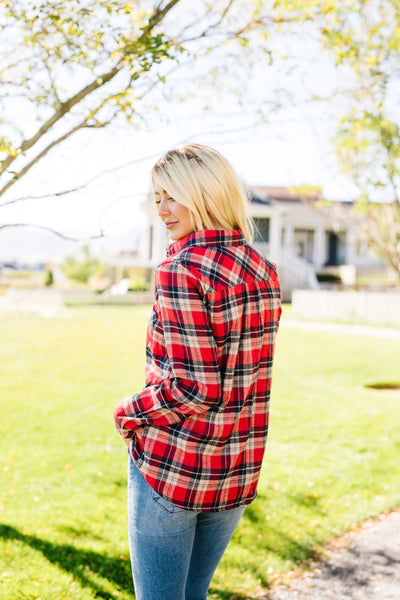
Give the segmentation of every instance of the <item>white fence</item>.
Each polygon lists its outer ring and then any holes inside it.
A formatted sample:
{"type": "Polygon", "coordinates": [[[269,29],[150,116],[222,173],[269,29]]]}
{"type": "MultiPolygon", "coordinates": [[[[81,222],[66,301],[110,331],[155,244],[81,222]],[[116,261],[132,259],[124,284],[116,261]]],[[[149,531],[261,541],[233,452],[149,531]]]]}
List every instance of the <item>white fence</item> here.
{"type": "Polygon", "coordinates": [[[400,324],[400,292],[390,292],[384,293],[364,291],[334,291],[294,290],[292,296],[292,310],[294,316],[317,319],[361,319],[367,322],[374,323],[400,324]]]}

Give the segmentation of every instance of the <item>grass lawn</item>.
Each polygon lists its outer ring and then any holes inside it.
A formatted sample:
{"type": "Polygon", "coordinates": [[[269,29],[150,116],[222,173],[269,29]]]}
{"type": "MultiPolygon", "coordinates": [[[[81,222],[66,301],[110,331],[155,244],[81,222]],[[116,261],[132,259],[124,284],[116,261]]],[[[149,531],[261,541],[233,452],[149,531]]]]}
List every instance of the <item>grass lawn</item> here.
{"type": "MultiPolygon", "coordinates": [[[[0,319],[0,445],[0,600],[48,600],[133,599],[128,553],[126,515],[126,451],[113,425],[113,407],[120,397],[139,390],[143,382],[145,333],[149,307],[94,308],[69,309],[62,318],[10,317],[0,319]]],[[[282,328],[279,334],[274,376],[270,437],[257,499],[248,509],[214,578],[210,596],[214,600],[242,600],[256,597],[277,578],[321,553],[323,544],[364,519],[400,504],[399,482],[400,446],[398,427],[400,420],[400,395],[397,391],[366,389],[365,384],[399,380],[400,342],[282,328]]]]}

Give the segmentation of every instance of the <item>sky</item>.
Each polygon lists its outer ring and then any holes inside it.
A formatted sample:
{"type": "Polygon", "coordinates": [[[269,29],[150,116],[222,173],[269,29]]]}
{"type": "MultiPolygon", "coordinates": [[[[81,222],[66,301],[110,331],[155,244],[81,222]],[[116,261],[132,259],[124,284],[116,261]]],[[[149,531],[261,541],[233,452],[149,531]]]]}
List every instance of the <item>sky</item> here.
{"type": "Polygon", "coordinates": [[[213,146],[227,158],[248,185],[279,186],[315,185],[322,186],[326,199],[347,200],[354,197],[355,191],[350,182],[338,173],[330,141],[330,129],[322,117],[300,115],[283,115],[274,123],[240,131],[242,123],[232,123],[232,132],[214,134],[205,126],[206,120],[188,123],[184,129],[179,122],[154,131],[135,131],[123,126],[82,136],[60,150],[54,158],[39,166],[33,176],[18,190],[20,194],[42,195],[58,190],[65,190],[92,181],[79,192],[58,197],[27,200],[16,204],[7,211],[3,208],[0,216],[14,221],[48,226],[80,240],[77,244],[65,243],[52,234],[33,238],[33,248],[29,244],[30,237],[19,228],[0,231],[0,260],[23,259],[28,255],[43,259],[54,253],[59,261],[65,254],[75,254],[87,239],[103,230],[108,241],[96,248],[120,249],[135,245],[134,240],[144,239],[148,219],[142,203],[148,202],[151,167],[164,152],[180,143],[197,142],[213,146]]]}
{"type": "Polygon", "coordinates": [[[332,132],[322,116],[304,112],[301,114],[283,114],[271,123],[241,130],[243,123],[239,120],[225,127],[225,132],[212,133],[212,122],[207,128],[207,117],[186,123],[173,123],[153,131],[135,130],[123,125],[106,130],[84,132],[35,169],[35,173],[18,187],[19,195],[44,195],[56,191],[70,189],[90,181],[81,191],[55,198],[27,200],[16,204],[8,210],[2,209],[1,217],[58,228],[93,234],[101,229],[111,234],[138,226],[145,222],[145,213],[139,208],[149,190],[151,167],[164,152],[180,143],[197,142],[213,146],[225,156],[248,185],[281,186],[312,185],[321,186],[328,199],[350,199],[355,192],[350,182],[338,173],[330,138],[332,132]]]}
{"type": "MultiPolygon", "coordinates": [[[[215,88],[208,111],[203,109],[194,89],[192,97],[184,103],[164,104],[163,110],[168,118],[168,123],[150,114],[140,129],[130,127],[122,121],[104,129],[79,132],[54,150],[8,193],[7,200],[28,196],[27,200],[0,209],[0,222],[30,223],[50,227],[79,238],[104,232],[109,237],[124,235],[128,231],[135,230],[139,236],[146,228],[146,214],[142,207],[149,192],[151,167],[164,152],[181,143],[196,142],[213,146],[225,156],[247,185],[278,186],[320,185],[327,199],[348,200],[354,198],[356,191],[351,182],[339,173],[332,146],[338,114],[331,102],[323,105],[302,103],[304,82],[317,93],[326,94],[339,85],[346,85],[346,75],[334,69],[326,57],[321,57],[312,41],[303,40],[296,59],[296,69],[284,75],[279,62],[271,68],[255,68],[246,83],[248,95],[262,105],[264,99],[271,99],[275,83],[288,87],[295,101],[287,104],[283,110],[273,112],[266,122],[256,124],[249,107],[232,104],[215,88]],[[57,197],[53,193],[81,186],[79,191],[57,197]]],[[[7,243],[0,233],[0,259],[7,243]]],[[[30,117],[21,108],[19,118],[23,120],[30,117]]],[[[176,81],[184,86],[186,81],[176,81]]]]}

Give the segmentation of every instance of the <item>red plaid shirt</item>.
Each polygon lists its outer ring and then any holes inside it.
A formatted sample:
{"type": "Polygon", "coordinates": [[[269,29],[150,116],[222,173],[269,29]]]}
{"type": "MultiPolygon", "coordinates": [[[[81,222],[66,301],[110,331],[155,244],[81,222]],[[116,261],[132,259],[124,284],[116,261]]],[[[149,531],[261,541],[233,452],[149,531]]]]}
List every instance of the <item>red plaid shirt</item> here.
{"type": "Polygon", "coordinates": [[[132,438],[130,450],[133,459],[152,488],[176,506],[189,510],[216,511],[247,505],[254,499],[266,442],[268,426],[268,413],[275,339],[281,311],[279,284],[274,266],[251,245],[246,242],[241,231],[206,230],[193,233],[170,245],[167,256],[155,273],[155,300],[147,336],[146,387],[139,393],[120,400],[115,411],[115,419],[118,430],[126,438],[132,438]]]}

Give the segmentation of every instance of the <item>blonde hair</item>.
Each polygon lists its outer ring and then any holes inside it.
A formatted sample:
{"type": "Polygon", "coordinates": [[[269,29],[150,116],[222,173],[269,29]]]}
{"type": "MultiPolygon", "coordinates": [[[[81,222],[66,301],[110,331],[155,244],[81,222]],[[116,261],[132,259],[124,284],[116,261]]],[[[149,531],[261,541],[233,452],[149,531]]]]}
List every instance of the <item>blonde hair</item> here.
{"type": "Polygon", "coordinates": [[[159,185],[175,200],[189,209],[193,220],[194,230],[211,229],[242,230],[247,240],[251,241],[253,237],[253,225],[248,213],[247,195],[244,186],[226,159],[217,151],[209,147],[198,144],[181,145],[166,153],[154,166],[152,170],[152,180],[159,185]]]}

